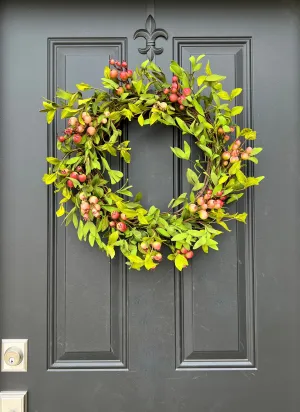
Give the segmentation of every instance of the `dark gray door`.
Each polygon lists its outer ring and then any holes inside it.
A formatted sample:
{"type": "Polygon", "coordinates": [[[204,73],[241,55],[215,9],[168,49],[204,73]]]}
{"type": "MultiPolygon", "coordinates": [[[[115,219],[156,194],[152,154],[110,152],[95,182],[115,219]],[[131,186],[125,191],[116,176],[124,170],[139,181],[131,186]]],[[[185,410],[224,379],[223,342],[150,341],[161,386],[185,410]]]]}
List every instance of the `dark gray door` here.
{"type": "MultiPolygon", "coordinates": [[[[28,373],[1,373],[0,390],[29,390],[29,412],[180,412],[283,412],[296,412],[300,409],[299,384],[299,239],[299,76],[299,7],[296,2],[241,2],[230,0],[221,3],[184,0],[181,5],[173,1],[142,2],[40,2],[12,0],[2,3],[1,26],[1,263],[0,290],[0,338],[29,338],[28,373]],[[168,39],[157,39],[156,46],[165,48],[163,53],[156,56],[156,63],[166,71],[172,57],[187,67],[189,55],[207,54],[216,72],[228,75],[226,88],[243,87],[244,121],[255,128],[264,151],[255,172],[268,178],[238,206],[249,213],[248,225],[231,226],[233,231],[223,236],[219,253],[198,254],[191,268],[179,275],[167,260],[154,272],[128,272],[119,258],[110,263],[104,255],[77,240],[75,232],[70,228],[66,230],[55,220],[53,198],[40,180],[46,169],[45,156],[53,151],[56,130],[48,134],[43,115],[38,113],[44,95],[52,96],[57,86],[73,89],[73,84],[84,81],[98,86],[108,55],[127,59],[133,68],[147,58],[137,50],[146,45],[143,38],[133,39],[134,31],[144,27],[148,14],[153,14],[158,26],[168,32],[168,39]]],[[[136,190],[144,191],[144,205],[165,206],[181,184],[180,168],[173,168],[173,157],[169,147],[181,138],[169,128],[159,127],[147,128],[132,124],[127,133],[132,146],[132,162],[127,173],[136,190]]]]}

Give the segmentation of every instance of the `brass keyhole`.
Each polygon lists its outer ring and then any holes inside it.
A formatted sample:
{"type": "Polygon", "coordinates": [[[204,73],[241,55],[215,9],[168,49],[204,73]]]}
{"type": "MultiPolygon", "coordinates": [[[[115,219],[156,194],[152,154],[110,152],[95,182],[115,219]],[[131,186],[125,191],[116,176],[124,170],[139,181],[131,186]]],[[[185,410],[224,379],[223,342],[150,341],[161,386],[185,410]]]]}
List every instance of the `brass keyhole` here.
{"type": "Polygon", "coordinates": [[[21,349],[17,347],[10,347],[5,351],[4,356],[4,361],[7,365],[12,366],[19,366],[23,359],[23,353],[21,349]]]}

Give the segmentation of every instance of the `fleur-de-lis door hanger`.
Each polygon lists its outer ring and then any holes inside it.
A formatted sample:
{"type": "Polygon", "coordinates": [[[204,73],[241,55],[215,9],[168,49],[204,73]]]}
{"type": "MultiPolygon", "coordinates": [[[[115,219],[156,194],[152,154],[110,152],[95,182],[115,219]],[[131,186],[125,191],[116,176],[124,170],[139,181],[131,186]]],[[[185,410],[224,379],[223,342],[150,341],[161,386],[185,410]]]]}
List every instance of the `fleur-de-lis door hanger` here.
{"type": "Polygon", "coordinates": [[[156,47],[156,38],[162,37],[168,40],[168,34],[164,29],[156,28],[156,23],[152,15],[149,15],[146,21],[145,29],[140,29],[135,32],[133,38],[135,39],[139,37],[145,38],[146,42],[146,47],[142,48],[138,48],[138,51],[142,54],[147,54],[148,59],[151,61],[154,59],[155,55],[158,55],[162,53],[164,49],[161,47],[156,47]]]}

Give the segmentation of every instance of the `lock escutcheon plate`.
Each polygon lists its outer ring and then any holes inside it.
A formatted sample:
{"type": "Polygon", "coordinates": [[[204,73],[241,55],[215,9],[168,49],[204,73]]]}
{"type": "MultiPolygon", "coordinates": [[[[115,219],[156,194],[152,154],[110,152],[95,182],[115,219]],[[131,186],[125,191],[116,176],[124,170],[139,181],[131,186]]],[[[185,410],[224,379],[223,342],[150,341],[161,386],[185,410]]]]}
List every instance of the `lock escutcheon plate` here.
{"type": "Polygon", "coordinates": [[[8,391],[4,392],[0,392],[0,412],[27,412],[27,392],[25,391],[8,391]]]}
{"type": "Polygon", "coordinates": [[[27,372],[27,357],[28,339],[3,339],[1,349],[1,372],[27,372]]]}

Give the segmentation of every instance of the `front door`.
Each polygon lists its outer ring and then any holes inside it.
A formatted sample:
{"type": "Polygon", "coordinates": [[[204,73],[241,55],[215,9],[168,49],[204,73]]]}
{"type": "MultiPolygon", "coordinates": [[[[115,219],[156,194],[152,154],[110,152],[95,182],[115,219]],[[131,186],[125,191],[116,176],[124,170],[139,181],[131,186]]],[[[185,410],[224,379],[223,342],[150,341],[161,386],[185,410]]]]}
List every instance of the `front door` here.
{"type": "MultiPolygon", "coordinates": [[[[299,16],[300,8],[296,1],[250,2],[152,1],[146,2],[41,2],[12,0],[1,5],[1,232],[0,335],[1,339],[28,338],[28,371],[24,373],[3,372],[0,376],[0,391],[28,390],[28,412],[283,412],[295,412],[300,409],[299,384],[299,308],[297,301],[299,254],[296,250],[299,240],[298,208],[299,154],[299,16]],[[39,111],[43,97],[53,98],[56,87],[72,90],[76,83],[85,82],[98,86],[109,56],[127,60],[133,69],[148,57],[138,51],[148,45],[148,56],[167,73],[171,58],[188,68],[190,55],[206,54],[215,72],[227,75],[226,88],[243,87],[244,122],[258,130],[259,145],[264,147],[255,174],[267,176],[261,186],[248,194],[236,207],[249,213],[248,225],[231,225],[232,231],[222,236],[219,252],[197,254],[190,269],[180,272],[174,271],[172,262],[165,260],[156,271],[128,271],[119,257],[110,262],[103,253],[78,240],[74,229],[64,227],[55,217],[56,206],[51,189],[48,193],[40,177],[46,170],[45,156],[54,154],[56,135],[63,126],[61,122],[47,132],[44,117],[39,111]],[[168,33],[154,40],[151,36],[154,24],[168,33]],[[148,29],[149,39],[133,36],[138,29],[148,29]],[[156,55],[153,46],[164,50],[156,55]]],[[[156,126],[149,128],[132,123],[127,131],[132,149],[132,161],[128,170],[130,183],[144,194],[143,205],[165,208],[183,182],[180,168],[174,167],[170,146],[177,146],[181,139],[170,127],[156,126]]]]}

